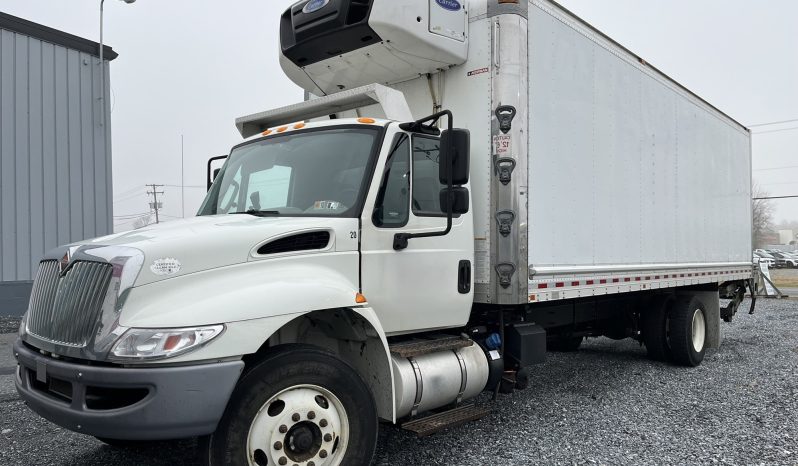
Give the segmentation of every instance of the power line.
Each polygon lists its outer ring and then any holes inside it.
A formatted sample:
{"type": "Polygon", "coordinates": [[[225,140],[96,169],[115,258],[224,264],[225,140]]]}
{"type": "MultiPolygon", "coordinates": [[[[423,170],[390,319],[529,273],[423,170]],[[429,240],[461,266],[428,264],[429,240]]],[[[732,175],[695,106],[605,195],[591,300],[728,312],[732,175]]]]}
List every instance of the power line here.
{"type": "Polygon", "coordinates": [[[140,196],[144,195],[144,193],[140,192],[123,197],[114,199],[114,204],[115,204],[133,199],[134,199],[140,196]]]}
{"type": "Polygon", "coordinates": [[[792,127],[788,128],[773,130],[764,131],[752,132],[753,135],[772,133],[788,131],[798,130],[798,127],[792,127]]]}
{"type": "Polygon", "coordinates": [[[758,184],[765,185],[793,185],[798,184],[798,181],[794,181],[792,182],[780,182],[764,183],[760,183],[758,184]]]}
{"type": "Polygon", "coordinates": [[[798,195],[792,195],[788,196],[776,196],[764,197],[752,198],[755,200],[762,200],[779,199],[794,198],[798,198],[798,195]]]}
{"type": "Polygon", "coordinates": [[[798,121],[798,119],[791,119],[787,120],[779,121],[748,125],[746,126],[749,128],[765,126],[768,126],[787,123],[796,122],[798,121]]]}
{"type": "Polygon", "coordinates": [[[116,215],[112,218],[131,218],[146,215],[150,213],[151,212],[143,212],[145,213],[128,214],[116,215]]]}
{"type": "Polygon", "coordinates": [[[785,169],[798,168],[798,165],[792,165],[794,166],[789,166],[773,167],[767,168],[755,169],[752,171],[761,171],[778,170],[785,169]]]}

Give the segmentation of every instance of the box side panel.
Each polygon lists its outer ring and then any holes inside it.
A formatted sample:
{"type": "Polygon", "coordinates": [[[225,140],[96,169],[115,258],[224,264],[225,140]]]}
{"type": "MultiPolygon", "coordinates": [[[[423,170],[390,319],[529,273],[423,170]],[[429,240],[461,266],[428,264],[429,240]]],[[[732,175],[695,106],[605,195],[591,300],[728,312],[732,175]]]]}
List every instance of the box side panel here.
{"type": "Polygon", "coordinates": [[[537,271],[571,267],[600,266],[750,262],[750,135],[744,128],[637,60],[633,55],[585,27],[548,2],[534,2],[530,7],[529,46],[530,62],[529,265],[537,271]]]}

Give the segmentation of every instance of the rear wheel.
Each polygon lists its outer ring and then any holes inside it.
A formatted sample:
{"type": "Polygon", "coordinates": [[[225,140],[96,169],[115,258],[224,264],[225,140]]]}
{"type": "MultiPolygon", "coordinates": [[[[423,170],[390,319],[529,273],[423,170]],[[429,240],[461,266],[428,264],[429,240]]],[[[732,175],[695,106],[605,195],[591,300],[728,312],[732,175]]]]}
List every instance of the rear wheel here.
{"type": "Polygon", "coordinates": [[[378,426],[375,406],[370,391],[354,369],[330,353],[313,347],[302,345],[283,349],[262,361],[243,377],[235,391],[217,431],[201,440],[200,447],[206,465],[246,465],[250,466],[308,464],[319,466],[330,465],[369,464],[375,450],[378,426]]]}
{"type": "Polygon", "coordinates": [[[669,326],[669,340],[674,360],[677,364],[693,367],[698,366],[702,361],[705,355],[707,336],[707,317],[705,307],[696,296],[685,296],[677,299],[673,306],[669,326]]]}
{"type": "Polygon", "coordinates": [[[668,329],[670,310],[674,300],[672,296],[668,295],[663,295],[653,299],[649,308],[641,315],[642,336],[649,357],[654,360],[661,361],[667,361],[672,358],[671,349],[668,340],[668,329]]]}

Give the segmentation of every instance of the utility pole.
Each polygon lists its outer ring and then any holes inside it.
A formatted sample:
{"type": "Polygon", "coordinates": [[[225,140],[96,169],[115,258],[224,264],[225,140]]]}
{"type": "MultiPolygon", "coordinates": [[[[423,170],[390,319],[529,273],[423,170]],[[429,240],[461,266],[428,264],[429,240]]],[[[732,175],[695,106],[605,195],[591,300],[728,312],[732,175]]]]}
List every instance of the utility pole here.
{"type": "Polygon", "coordinates": [[[185,190],[184,169],[184,138],[182,133],[181,136],[181,217],[185,219],[185,190]]]}
{"type": "Polygon", "coordinates": [[[150,202],[150,208],[154,210],[156,222],[157,225],[159,222],[159,209],[162,208],[162,202],[158,202],[157,196],[165,193],[163,191],[159,191],[156,189],[165,186],[163,185],[154,184],[145,185],[152,188],[152,191],[147,191],[147,194],[153,196],[153,202],[150,202]]]}

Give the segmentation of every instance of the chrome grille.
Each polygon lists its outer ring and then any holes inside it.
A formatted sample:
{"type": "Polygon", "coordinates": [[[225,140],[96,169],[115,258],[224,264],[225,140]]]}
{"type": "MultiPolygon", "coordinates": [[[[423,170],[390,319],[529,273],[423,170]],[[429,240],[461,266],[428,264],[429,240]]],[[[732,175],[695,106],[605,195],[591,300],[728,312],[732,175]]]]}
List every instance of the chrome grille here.
{"type": "Polygon", "coordinates": [[[112,265],[98,262],[77,261],[70,265],[66,272],[61,276],[58,262],[53,260],[41,261],[33,287],[29,306],[27,324],[29,333],[36,336],[59,344],[73,346],[85,346],[91,336],[99,317],[112,275],[112,265]]]}

